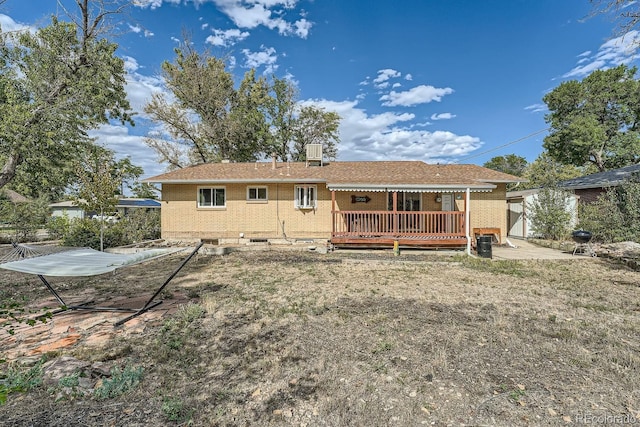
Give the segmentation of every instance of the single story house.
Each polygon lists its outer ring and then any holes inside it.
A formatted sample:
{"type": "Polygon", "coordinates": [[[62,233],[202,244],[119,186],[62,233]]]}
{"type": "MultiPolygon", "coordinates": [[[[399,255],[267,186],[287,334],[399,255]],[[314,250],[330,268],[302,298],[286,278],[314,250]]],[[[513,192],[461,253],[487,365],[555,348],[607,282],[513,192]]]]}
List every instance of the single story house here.
{"type": "Polygon", "coordinates": [[[520,178],[475,165],[437,165],[416,161],[296,162],[278,162],[274,159],[270,162],[240,163],[228,162],[201,164],[165,173],[145,180],[162,186],[161,211],[162,238],[167,239],[197,239],[217,241],[222,244],[275,240],[323,240],[338,246],[358,246],[381,247],[395,245],[421,247],[465,247],[470,250],[474,228],[491,228],[502,241],[507,231],[505,204],[507,183],[522,182],[520,178]]]}
{"type": "MultiPolygon", "coordinates": [[[[122,217],[128,215],[133,209],[160,209],[161,206],[159,201],[153,199],[131,198],[120,198],[116,206],[116,210],[119,216],[122,217]]],[[[94,216],[95,212],[85,212],[83,208],[79,207],[74,201],[70,200],[50,204],[51,216],[62,216],[66,215],[70,219],[80,219],[94,216]]]]}

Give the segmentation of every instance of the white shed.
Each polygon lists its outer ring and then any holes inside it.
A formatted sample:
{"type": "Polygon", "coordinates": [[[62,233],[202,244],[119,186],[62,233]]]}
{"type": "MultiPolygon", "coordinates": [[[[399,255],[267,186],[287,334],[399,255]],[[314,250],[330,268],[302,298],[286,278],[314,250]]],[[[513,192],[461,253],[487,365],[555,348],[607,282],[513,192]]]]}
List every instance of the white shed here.
{"type": "MultiPolygon", "coordinates": [[[[525,238],[536,237],[536,232],[531,228],[530,221],[531,212],[530,207],[537,198],[541,188],[507,192],[507,210],[508,232],[509,237],[525,238]]],[[[580,196],[569,193],[566,209],[572,213],[571,220],[571,227],[574,229],[578,222],[577,207],[580,196]]]]}

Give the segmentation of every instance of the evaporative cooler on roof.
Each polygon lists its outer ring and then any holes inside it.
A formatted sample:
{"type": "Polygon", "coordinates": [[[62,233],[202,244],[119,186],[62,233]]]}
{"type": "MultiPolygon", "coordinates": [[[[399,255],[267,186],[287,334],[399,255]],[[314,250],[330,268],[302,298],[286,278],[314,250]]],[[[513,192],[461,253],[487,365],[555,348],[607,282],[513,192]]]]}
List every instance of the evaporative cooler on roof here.
{"type": "Polygon", "coordinates": [[[306,147],[306,160],[307,166],[312,165],[322,165],[323,157],[322,144],[307,144],[306,147]]]}

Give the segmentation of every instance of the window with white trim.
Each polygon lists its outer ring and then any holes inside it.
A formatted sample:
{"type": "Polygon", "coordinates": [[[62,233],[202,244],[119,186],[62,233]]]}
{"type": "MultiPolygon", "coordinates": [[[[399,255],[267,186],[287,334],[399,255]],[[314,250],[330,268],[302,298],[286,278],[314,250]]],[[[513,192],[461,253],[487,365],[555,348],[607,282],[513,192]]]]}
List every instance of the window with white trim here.
{"type": "Polygon", "coordinates": [[[247,201],[260,202],[264,202],[268,200],[268,196],[267,187],[247,187],[247,201]]]}
{"type": "Polygon", "coordinates": [[[198,189],[198,208],[219,208],[226,207],[226,189],[223,187],[202,187],[198,189]]]}
{"type": "Polygon", "coordinates": [[[317,207],[317,187],[314,185],[295,185],[295,207],[298,209],[312,209],[317,207]]]}

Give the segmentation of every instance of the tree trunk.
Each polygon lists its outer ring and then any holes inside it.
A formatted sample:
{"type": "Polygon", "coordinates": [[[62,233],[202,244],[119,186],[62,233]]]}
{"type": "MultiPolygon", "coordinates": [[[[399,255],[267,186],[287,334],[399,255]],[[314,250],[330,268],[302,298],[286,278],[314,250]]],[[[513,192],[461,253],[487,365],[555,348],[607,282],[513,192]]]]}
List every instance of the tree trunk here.
{"type": "Polygon", "coordinates": [[[9,182],[14,178],[18,164],[20,163],[20,156],[15,153],[10,153],[5,163],[0,172],[0,190],[9,182]]]}

